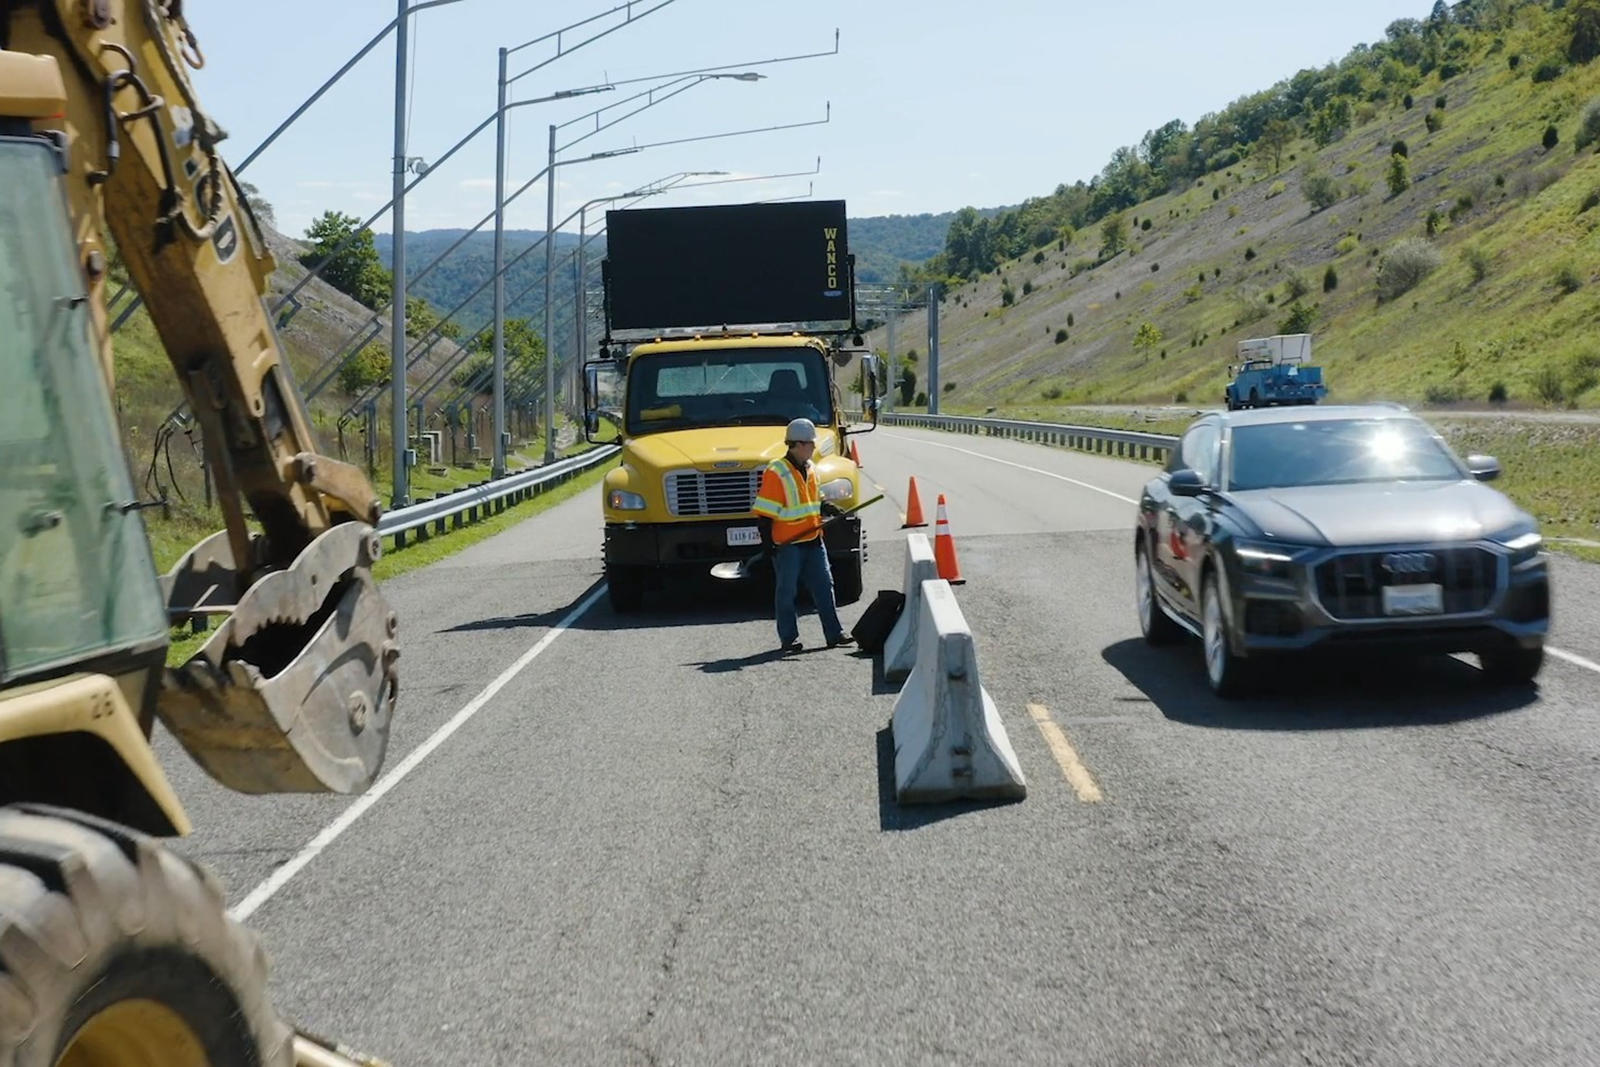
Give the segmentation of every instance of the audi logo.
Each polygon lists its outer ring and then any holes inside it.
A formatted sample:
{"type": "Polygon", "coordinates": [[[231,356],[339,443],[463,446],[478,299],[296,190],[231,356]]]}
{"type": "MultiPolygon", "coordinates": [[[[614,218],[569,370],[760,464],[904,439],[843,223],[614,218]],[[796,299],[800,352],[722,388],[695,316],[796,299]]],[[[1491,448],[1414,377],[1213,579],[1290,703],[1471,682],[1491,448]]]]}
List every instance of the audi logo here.
{"type": "Polygon", "coordinates": [[[1394,575],[1423,575],[1431,573],[1437,565],[1437,555],[1429,552],[1415,552],[1413,553],[1391,553],[1384,556],[1381,561],[1383,569],[1394,575]]]}

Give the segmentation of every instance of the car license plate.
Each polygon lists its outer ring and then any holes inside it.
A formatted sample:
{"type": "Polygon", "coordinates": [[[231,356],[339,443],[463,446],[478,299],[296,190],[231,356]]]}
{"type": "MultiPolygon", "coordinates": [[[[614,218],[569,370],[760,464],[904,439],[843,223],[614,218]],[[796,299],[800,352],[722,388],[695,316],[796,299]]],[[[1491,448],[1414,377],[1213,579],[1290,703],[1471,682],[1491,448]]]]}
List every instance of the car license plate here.
{"type": "Polygon", "coordinates": [[[1382,591],[1383,607],[1386,615],[1422,615],[1443,613],[1442,586],[1437,584],[1385,586],[1382,591]]]}
{"type": "Polygon", "coordinates": [[[727,529],[727,543],[730,547],[741,546],[758,547],[761,543],[761,535],[758,527],[737,527],[727,529]]]}

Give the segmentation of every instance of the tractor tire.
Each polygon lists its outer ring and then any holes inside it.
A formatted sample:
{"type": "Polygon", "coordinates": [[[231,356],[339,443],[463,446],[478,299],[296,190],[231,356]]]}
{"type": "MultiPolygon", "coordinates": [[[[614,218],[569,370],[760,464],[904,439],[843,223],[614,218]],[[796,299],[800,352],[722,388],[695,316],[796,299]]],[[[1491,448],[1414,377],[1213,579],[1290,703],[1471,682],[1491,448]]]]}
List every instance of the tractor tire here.
{"type": "Polygon", "coordinates": [[[293,1033],[270,1006],[266,985],[266,958],[254,934],[228,918],[223,890],[213,877],[145,835],[74,811],[31,805],[0,807],[0,1067],[289,1067],[293,1061],[293,1033]]]}

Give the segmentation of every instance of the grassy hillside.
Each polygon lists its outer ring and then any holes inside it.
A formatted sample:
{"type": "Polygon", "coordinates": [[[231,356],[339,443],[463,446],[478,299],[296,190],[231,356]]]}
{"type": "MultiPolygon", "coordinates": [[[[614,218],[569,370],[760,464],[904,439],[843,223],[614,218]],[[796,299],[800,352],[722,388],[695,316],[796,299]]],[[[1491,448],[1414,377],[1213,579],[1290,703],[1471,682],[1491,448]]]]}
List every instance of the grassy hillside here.
{"type": "Polygon", "coordinates": [[[1304,133],[1286,146],[1279,171],[1263,150],[1125,211],[1128,248],[1106,257],[1100,223],[1001,264],[998,269],[947,289],[941,319],[943,405],[947,411],[1044,403],[1219,402],[1237,340],[1308,327],[1334,400],[1384,398],[1419,403],[1486,403],[1491,395],[1524,406],[1600,406],[1600,156],[1572,146],[1587,107],[1600,96],[1600,62],[1574,65],[1549,78],[1565,48],[1565,14],[1529,2],[1500,33],[1468,33],[1469,52],[1407,85],[1405,96],[1359,106],[1345,135],[1320,150],[1304,133]],[[1408,256],[1438,265],[1404,294],[1380,302],[1379,279],[1408,256]],[[1386,180],[1396,140],[1406,143],[1410,187],[1394,194],[1386,180]],[[1332,185],[1335,203],[1313,209],[1307,189],[1332,185]],[[1551,125],[1559,138],[1552,149],[1543,145],[1551,125]],[[1285,321],[1298,302],[1300,323],[1285,321]]]}

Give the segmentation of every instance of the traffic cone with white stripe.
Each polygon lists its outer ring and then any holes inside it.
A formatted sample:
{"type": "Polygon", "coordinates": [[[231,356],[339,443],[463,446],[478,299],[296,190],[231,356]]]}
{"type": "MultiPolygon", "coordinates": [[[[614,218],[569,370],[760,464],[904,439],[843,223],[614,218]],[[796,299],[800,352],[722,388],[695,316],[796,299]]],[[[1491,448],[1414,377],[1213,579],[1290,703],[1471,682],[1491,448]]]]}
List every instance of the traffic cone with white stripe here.
{"type": "Polygon", "coordinates": [[[913,475],[910,479],[906,513],[902,528],[924,528],[928,525],[922,507],[915,477],[913,475]]]}
{"type": "Polygon", "coordinates": [[[955,547],[947,514],[945,496],[940,493],[937,503],[937,514],[935,530],[934,553],[939,578],[944,579],[952,585],[964,584],[965,579],[961,576],[955,547]]]}

